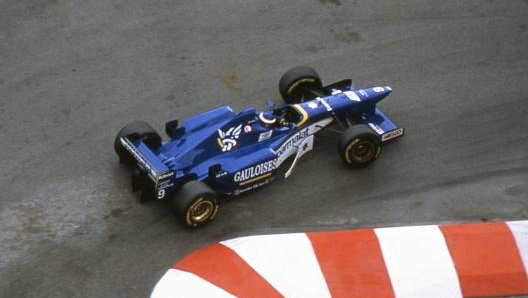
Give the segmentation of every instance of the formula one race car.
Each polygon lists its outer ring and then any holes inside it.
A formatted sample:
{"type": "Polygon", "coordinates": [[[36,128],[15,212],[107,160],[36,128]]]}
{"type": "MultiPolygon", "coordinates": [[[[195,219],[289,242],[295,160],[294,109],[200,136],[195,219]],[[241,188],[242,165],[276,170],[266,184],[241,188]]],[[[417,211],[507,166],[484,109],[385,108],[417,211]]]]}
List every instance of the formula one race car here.
{"type": "Polygon", "coordinates": [[[251,108],[238,112],[225,105],[199,114],[183,121],[173,120],[166,123],[165,128],[169,140],[164,142],[156,131],[146,123],[137,121],[126,125],[117,135],[114,146],[120,161],[133,166],[132,185],[134,191],[141,191],[142,201],[172,198],[176,214],[186,226],[195,227],[200,226],[212,220],[218,211],[217,194],[237,195],[267,184],[279,176],[288,177],[301,157],[313,148],[314,134],[325,129],[342,133],[338,145],[338,153],[345,164],[351,167],[364,167],[375,161],[380,154],[383,143],[403,136],[404,129],[395,125],[376,105],[393,90],[388,86],[359,89],[354,88],[350,79],[324,86],[315,70],[304,65],[287,71],[279,81],[279,90],[285,102],[282,106],[269,105],[269,109],[261,111],[251,108]]]}

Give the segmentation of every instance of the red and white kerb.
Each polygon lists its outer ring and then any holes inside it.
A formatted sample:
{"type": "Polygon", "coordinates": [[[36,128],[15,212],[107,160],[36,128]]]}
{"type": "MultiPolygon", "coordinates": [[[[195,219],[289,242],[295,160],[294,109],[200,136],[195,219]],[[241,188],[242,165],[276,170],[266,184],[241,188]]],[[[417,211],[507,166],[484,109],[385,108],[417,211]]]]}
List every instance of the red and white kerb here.
{"type": "Polygon", "coordinates": [[[172,266],[158,283],[150,298],[187,297],[279,297],[298,298],[315,297],[320,298],[329,297],[432,298],[482,297],[528,295],[528,220],[506,222],[452,225],[438,225],[287,234],[244,237],[217,243],[191,253],[172,266]]]}

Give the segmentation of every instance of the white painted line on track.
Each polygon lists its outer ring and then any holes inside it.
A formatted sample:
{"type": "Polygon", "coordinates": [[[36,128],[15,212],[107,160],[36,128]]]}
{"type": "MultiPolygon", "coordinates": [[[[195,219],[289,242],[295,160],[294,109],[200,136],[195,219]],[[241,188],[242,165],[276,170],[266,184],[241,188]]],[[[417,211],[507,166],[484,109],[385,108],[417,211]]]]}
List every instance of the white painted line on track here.
{"type": "Polygon", "coordinates": [[[237,298],[224,290],[197,276],[191,273],[175,269],[169,269],[157,284],[150,297],[163,298],[186,297],[202,297],[237,298]]]}
{"type": "Polygon", "coordinates": [[[299,233],[297,234],[289,234],[245,237],[222,242],[221,243],[233,250],[283,295],[288,298],[314,297],[327,298],[331,297],[329,290],[317,260],[310,241],[306,234],[299,233]]]}
{"type": "Polygon", "coordinates": [[[528,279],[528,220],[524,221],[506,222],[514,237],[524,265],[525,271],[528,279]]]}
{"type": "Polygon", "coordinates": [[[386,266],[397,298],[443,298],[448,297],[453,298],[462,297],[458,276],[443,235],[437,226],[420,226],[418,227],[384,228],[375,229],[382,251],[386,266]]]}

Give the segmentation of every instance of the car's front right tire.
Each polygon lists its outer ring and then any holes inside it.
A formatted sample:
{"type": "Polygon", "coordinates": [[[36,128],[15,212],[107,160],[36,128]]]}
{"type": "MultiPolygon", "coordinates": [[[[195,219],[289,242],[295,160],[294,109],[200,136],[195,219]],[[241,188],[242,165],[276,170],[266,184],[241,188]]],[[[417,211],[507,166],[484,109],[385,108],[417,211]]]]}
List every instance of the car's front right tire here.
{"type": "Polygon", "coordinates": [[[351,167],[357,168],[366,167],[375,161],[381,153],[382,143],[378,135],[368,126],[364,124],[358,124],[350,127],[344,131],[342,136],[338,143],[338,152],[344,163],[351,167]]]}

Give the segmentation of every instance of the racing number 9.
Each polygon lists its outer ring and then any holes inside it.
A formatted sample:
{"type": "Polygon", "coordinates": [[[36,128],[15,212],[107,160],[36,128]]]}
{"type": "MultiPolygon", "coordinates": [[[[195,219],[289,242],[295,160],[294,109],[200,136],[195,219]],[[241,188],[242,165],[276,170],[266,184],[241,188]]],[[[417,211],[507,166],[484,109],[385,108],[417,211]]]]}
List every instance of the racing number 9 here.
{"type": "Polygon", "coordinates": [[[159,199],[163,199],[165,197],[166,193],[165,189],[159,189],[157,193],[157,197],[158,201],[159,199]]]}

